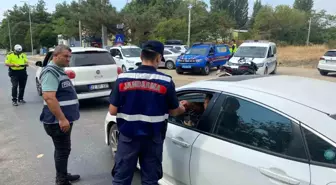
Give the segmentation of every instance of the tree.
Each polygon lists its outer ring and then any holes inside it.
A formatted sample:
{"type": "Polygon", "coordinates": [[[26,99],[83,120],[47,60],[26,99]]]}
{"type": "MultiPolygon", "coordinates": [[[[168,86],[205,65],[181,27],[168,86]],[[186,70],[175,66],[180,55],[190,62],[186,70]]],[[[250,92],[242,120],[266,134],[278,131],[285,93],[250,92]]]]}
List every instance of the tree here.
{"type": "Polygon", "coordinates": [[[304,11],[308,13],[310,13],[312,10],[314,4],[314,0],[295,0],[293,7],[296,9],[304,11]]]}
{"type": "Polygon", "coordinates": [[[230,7],[229,5],[232,3],[232,0],[210,0],[211,10],[212,11],[228,11],[230,7]]]}
{"type": "Polygon", "coordinates": [[[230,15],[235,19],[237,26],[238,29],[246,28],[247,25],[246,24],[248,20],[248,0],[233,0],[233,3],[230,4],[230,9],[229,9],[231,13],[230,15]]]}
{"type": "Polygon", "coordinates": [[[262,7],[261,0],[256,0],[254,1],[253,12],[252,17],[250,21],[250,27],[252,27],[254,23],[255,19],[256,16],[259,11],[262,7]]]}

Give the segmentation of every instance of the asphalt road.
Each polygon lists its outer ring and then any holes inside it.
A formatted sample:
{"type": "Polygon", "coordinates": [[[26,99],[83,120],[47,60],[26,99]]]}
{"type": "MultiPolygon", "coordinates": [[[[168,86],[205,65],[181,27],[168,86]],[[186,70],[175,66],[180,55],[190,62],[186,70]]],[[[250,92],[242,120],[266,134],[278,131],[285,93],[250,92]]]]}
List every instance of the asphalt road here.
{"type": "MultiPolygon", "coordinates": [[[[0,86],[0,164],[0,184],[7,185],[49,185],[54,184],[55,176],[55,171],[53,157],[54,148],[51,139],[45,132],[42,125],[39,121],[39,117],[42,107],[42,99],[37,94],[34,81],[35,71],[33,67],[28,67],[28,80],[25,93],[25,99],[28,103],[15,108],[11,104],[11,86],[8,75],[8,69],[4,65],[4,56],[0,55],[0,77],[1,81],[0,86]]],[[[113,166],[113,162],[109,148],[104,142],[104,121],[108,106],[108,99],[94,99],[96,100],[81,101],[81,117],[79,121],[74,124],[72,136],[72,150],[70,156],[68,169],[70,173],[77,173],[81,175],[81,181],[74,183],[80,185],[104,185],[111,184],[112,177],[110,173],[113,166]]],[[[139,172],[136,172],[133,181],[133,185],[140,185],[140,179],[139,172]]]]}

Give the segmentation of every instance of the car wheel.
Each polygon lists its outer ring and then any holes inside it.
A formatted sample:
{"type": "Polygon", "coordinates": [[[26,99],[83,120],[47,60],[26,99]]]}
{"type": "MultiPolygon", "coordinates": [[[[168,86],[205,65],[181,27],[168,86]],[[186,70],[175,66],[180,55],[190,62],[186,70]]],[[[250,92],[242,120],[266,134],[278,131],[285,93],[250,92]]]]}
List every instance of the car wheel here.
{"type": "Polygon", "coordinates": [[[170,70],[174,69],[175,67],[174,62],[170,61],[167,61],[165,65],[166,68],[170,70]]]}
{"type": "Polygon", "coordinates": [[[264,71],[264,75],[267,75],[268,73],[268,68],[266,67],[264,71]]]}
{"type": "Polygon", "coordinates": [[[37,92],[39,96],[42,96],[42,89],[41,85],[38,80],[37,78],[36,80],[36,84],[37,92]]]}
{"type": "Polygon", "coordinates": [[[277,64],[278,66],[277,62],[276,62],[274,71],[270,74],[276,74],[277,72],[277,64]]]}
{"type": "Polygon", "coordinates": [[[122,71],[124,72],[128,71],[127,70],[125,66],[122,66],[122,71]]]}
{"type": "Polygon", "coordinates": [[[320,74],[324,76],[328,75],[328,72],[326,71],[320,70],[320,74]]]}
{"type": "Polygon", "coordinates": [[[112,155],[113,159],[114,158],[117,150],[118,142],[117,138],[118,134],[117,124],[113,124],[110,129],[109,134],[109,144],[111,149],[112,155]]]}
{"type": "Polygon", "coordinates": [[[207,65],[202,69],[202,74],[205,75],[209,75],[210,71],[210,67],[209,64],[205,64],[207,65]]]}
{"type": "Polygon", "coordinates": [[[176,73],[179,74],[183,74],[183,71],[181,69],[177,68],[176,69],[176,73]]]}

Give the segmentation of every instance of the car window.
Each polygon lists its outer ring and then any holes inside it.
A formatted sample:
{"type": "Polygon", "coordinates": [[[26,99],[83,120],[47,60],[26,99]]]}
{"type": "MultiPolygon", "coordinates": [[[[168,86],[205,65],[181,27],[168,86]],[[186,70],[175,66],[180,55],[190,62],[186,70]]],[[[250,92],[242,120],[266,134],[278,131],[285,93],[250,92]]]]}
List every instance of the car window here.
{"type": "Polygon", "coordinates": [[[223,53],[228,52],[228,48],[225,46],[218,46],[217,45],[216,50],[218,53],[223,53]]]}
{"type": "Polygon", "coordinates": [[[89,52],[80,52],[72,53],[72,56],[70,62],[70,67],[88,66],[103,65],[107,65],[116,64],[113,58],[109,52],[103,52],[91,51],[89,52]]]}
{"type": "Polygon", "coordinates": [[[179,101],[183,101],[188,103],[188,107],[185,113],[179,116],[169,116],[168,120],[170,122],[181,126],[192,127],[196,128],[198,123],[200,120],[203,114],[206,110],[208,107],[209,103],[213,96],[213,94],[211,93],[196,93],[194,92],[190,93],[191,92],[183,94],[178,95],[178,99],[179,101]]]}
{"type": "Polygon", "coordinates": [[[167,50],[164,50],[164,55],[171,55],[172,53],[167,50]]]}
{"type": "Polygon", "coordinates": [[[195,55],[208,55],[209,47],[193,47],[189,49],[186,53],[186,54],[195,55]]]}
{"type": "Polygon", "coordinates": [[[169,48],[173,48],[173,46],[165,46],[165,47],[171,49],[169,48]]]}
{"type": "Polygon", "coordinates": [[[329,143],[324,140],[307,129],[303,128],[303,130],[308,147],[309,153],[312,161],[313,161],[329,165],[335,165],[336,168],[336,148],[329,143]]]}
{"type": "Polygon", "coordinates": [[[254,148],[289,156],[306,159],[306,153],[305,153],[303,141],[299,125],[295,124],[289,119],[273,111],[262,106],[243,99],[237,98],[232,96],[228,96],[223,104],[214,129],[214,135],[254,148]]]}
{"type": "Polygon", "coordinates": [[[272,47],[270,46],[268,50],[268,56],[269,58],[272,54],[272,47]]]}
{"type": "Polygon", "coordinates": [[[180,53],[180,51],[174,48],[170,48],[172,49],[168,49],[174,53],[180,53]]]}
{"type": "Polygon", "coordinates": [[[176,45],[175,49],[179,50],[183,49],[181,47],[177,46],[176,45]]]}
{"type": "Polygon", "coordinates": [[[234,55],[234,57],[240,57],[257,58],[265,58],[265,57],[267,53],[267,47],[251,46],[240,46],[237,51],[234,55]]]}
{"type": "Polygon", "coordinates": [[[273,51],[274,55],[277,54],[277,49],[275,45],[273,48],[273,51]]]}
{"type": "Polygon", "coordinates": [[[141,53],[141,49],[139,48],[123,48],[121,49],[124,56],[127,57],[140,57],[141,53]]]}
{"type": "Polygon", "coordinates": [[[111,49],[111,54],[114,58],[116,55],[116,49],[111,49]]]}
{"type": "Polygon", "coordinates": [[[336,51],[330,51],[326,52],[324,56],[335,57],[336,57],[336,51]]]}

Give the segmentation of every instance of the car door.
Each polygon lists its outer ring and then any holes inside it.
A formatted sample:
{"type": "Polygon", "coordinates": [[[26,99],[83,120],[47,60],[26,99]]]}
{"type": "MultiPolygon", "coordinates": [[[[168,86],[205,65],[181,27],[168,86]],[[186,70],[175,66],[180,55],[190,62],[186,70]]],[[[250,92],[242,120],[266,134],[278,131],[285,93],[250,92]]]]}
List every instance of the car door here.
{"type": "Polygon", "coordinates": [[[200,134],[193,145],[190,163],[190,176],[192,185],[216,185],[220,184],[237,185],[247,184],[250,185],[292,185],[296,184],[305,185],[310,185],[310,170],[302,136],[298,122],[281,113],[266,106],[241,97],[237,97],[223,94],[225,100],[222,102],[217,101],[215,108],[221,111],[217,114],[212,114],[208,117],[216,117],[216,122],[210,134],[200,134]]]}
{"type": "Polygon", "coordinates": [[[215,66],[221,66],[225,64],[229,58],[230,54],[230,53],[229,49],[227,45],[221,44],[223,45],[216,45],[215,50],[215,64],[216,62],[215,66]]]}
{"type": "Polygon", "coordinates": [[[266,61],[267,61],[268,70],[268,74],[274,71],[275,67],[275,59],[276,59],[274,54],[273,51],[272,47],[270,45],[269,47],[267,57],[266,61]]]}
{"type": "Polygon", "coordinates": [[[121,54],[119,49],[117,49],[113,48],[112,50],[111,48],[111,54],[113,57],[118,67],[122,68],[123,65],[122,58],[121,54]]]}
{"type": "MultiPolygon", "coordinates": [[[[168,120],[169,122],[168,128],[166,134],[166,138],[164,142],[163,155],[163,181],[176,185],[190,185],[189,164],[192,146],[192,145],[200,133],[198,129],[199,125],[192,126],[188,126],[184,123],[189,115],[185,114],[181,116],[175,117],[170,116],[168,120]]],[[[186,100],[190,102],[200,102],[204,101],[204,95],[205,91],[195,90],[186,90],[178,92],[178,100],[186,100]]],[[[206,92],[207,93],[212,94],[212,98],[207,107],[207,108],[201,117],[199,122],[205,122],[201,120],[206,118],[209,111],[212,107],[218,95],[219,94],[206,92]]]]}
{"type": "Polygon", "coordinates": [[[311,128],[303,124],[302,125],[302,131],[304,134],[304,138],[306,139],[307,147],[308,148],[311,160],[310,164],[311,174],[311,185],[336,185],[336,143],[330,140],[321,134],[320,134],[311,128]]]}
{"type": "MultiPolygon", "coordinates": [[[[164,56],[166,61],[166,63],[168,59],[172,57],[171,56],[173,53],[166,49],[164,49],[164,56]]],[[[161,61],[159,65],[159,67],[166,67],[165,64],[165,62],[161,61]]]]}

